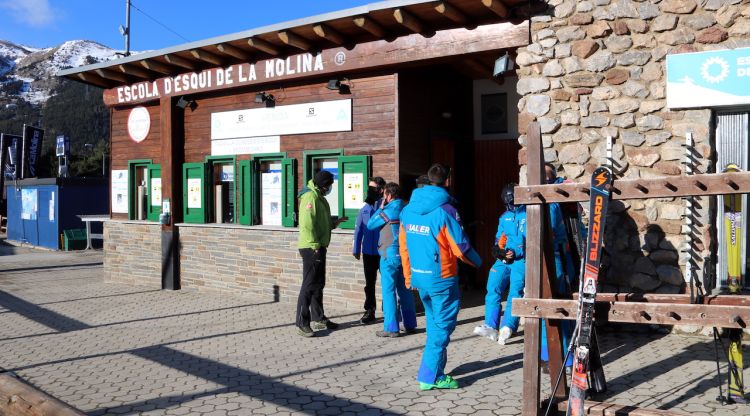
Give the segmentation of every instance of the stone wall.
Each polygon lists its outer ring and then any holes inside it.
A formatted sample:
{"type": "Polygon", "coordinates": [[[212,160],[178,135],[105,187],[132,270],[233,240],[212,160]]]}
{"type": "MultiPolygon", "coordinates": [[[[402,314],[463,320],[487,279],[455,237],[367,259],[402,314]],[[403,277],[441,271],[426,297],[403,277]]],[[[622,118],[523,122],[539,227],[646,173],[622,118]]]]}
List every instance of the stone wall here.
{"type": "MultiPolygon", "coordinates": [[[[273,301],[274,285],[278,287],[281,302],[296,302],[302,278],[302,261],[297,248],[298,231],[294,228],[269,228],[204,224],[196,226],[180,225],[181,255],[181,280],[183,289],[204,290],[213,290],[251,293],[273,301]]],[[[327,256],[327,278],[324,301],[326,306],[358,310],[363,308],[365,283],[362,263],[351,256],[352,232],[345,230],[334,230],[327,256]]],[[[379,304],[381,291],[378,278],[376,293],[379,304]]]]}
{"type": "MultiPolygon", "coordinates": [[[[604,162],[607,135],[615,138],[614,157],[619,178],[645,178],[683,174],[684,144],[687,131],[694,134],[697,172],[712,171],[712,114],[710,110],[669,111],[665,106],[666,82],[665,57],[670,54],[750,46],[750,6],[747,0],[583,0],[548,0],[548,9],[532,18],[532,44],[518,50],[516,61],[519,67],[517,89],[522,98],[519,105],[520,142],[525,142],[524,130],[530,121],[537,120],[542,128],[545,159],[559,166],[562,174],[573,180],[587,182],[587,174],[604,162]]],[[[663,293],[674,293],[684,289],[685,236],[681,235],[685,203],[684,199],[650,199],[612,203],[605,241],[607,254],[604,258],[606,270],[603,276],[604,290],[634,290],[663,293]]],[[[699,258],[710,254],[709,220],[713,198],[697,198],[698,227],[693,228],[693,255],[699,258]]],[[[521,164],[527,163],[524,149],[518,154],[521,164]]],[[[521,182],[525,180],[525,165],[521,170],[521,182]]]]}
{"type": "Polygon", "coordinates": [[[125,221],[112,220],[104,222],[104,272],[106,281],[130,284],[144,285],[156,288],[161,288],[161,240],[160,225],[157,223],[141,221],[125,221]]]}

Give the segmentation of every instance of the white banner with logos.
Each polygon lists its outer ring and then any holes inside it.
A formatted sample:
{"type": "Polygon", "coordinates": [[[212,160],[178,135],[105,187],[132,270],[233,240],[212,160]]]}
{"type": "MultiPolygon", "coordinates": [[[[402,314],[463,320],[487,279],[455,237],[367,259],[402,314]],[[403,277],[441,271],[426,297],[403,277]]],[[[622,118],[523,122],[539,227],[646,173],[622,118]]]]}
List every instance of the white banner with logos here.
{"type": "Polygon", "coordinates": [[[211,140],[284,135],[347,131],[352,131],[352,99],[329,101],[259,108],[213,113],[211,117],[211,140]]]}
{"type": "Polygon", "coordinates": [[[237,138],[214,140],[211,141],[211,154],[214,156],[250,154],[267,153],[275,153],[280,152],[280,136],[271,136],[269,137],[253,137],[237,138]]]}
{"type": "Polygon", "coordinates": [[[128,213],[128,170],[112,170],[111,175],[111,197],[112,213],[128,213]]]}

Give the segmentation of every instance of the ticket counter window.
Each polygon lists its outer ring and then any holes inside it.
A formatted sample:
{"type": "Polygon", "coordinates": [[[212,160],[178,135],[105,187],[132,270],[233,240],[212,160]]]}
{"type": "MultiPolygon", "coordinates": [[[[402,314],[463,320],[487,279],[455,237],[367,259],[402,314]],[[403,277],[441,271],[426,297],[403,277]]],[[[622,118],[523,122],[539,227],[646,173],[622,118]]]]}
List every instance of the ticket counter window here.
{"type": "Polygon", "coordinates": [[[132,220],[140,220],[157,221],[161,212],[162,197],[161,170],[160,165],[151,163],[151,160],[130,160],[128,164],[128,218],[132,220]]]}
{"type": "Polygon", "coordinates": [[[212,208],[209,221],[216,223],[235,223],[235,181],[234,176],[235,166],[233,161],[223,162],[210,162],[211,178],[211,196],[212,202],[210,206],[212,208]]]}
{"type": "Polygon", "coordinates": [[[238,165],[237,185],[238,215],[239,223],[245,225],[257,225],[294,227],[296,222],[296,160],[292,158],[287,158],[285,153],[258,154],[253,155],[251,160],[239,160],[238,165]]]}
{"type": "Polygon", "coordinates": [[[324,170],[329,172],[333,175],[334,181],[332,187],[331,192],[327,195],[325,197],[329,204],[331,216],[335,217],[339,217],[339,181],[338,162],[338,158],[315,158],[313,161],[313,178],[319,171],[324,170]]]}

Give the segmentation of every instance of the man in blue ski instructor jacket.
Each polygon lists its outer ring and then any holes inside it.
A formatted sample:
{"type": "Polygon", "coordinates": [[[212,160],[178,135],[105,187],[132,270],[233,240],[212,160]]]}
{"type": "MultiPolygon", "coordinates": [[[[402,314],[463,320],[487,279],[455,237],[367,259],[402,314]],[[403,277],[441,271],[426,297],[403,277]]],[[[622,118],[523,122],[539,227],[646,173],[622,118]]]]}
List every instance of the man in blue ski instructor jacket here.
{"type": "Polygon", "coordinates": [[[375,288],[380,261],[378,250],[379,230],[368,229],[367,225],[373,214],[382,202],[383,190],[386,184],[385,180],[381,177],[372,177],[369,181],[365,203],[359,212],[356,220],[353,240],[352,255],[358,260],[362,259],[364,268],[365,282],[364,290],[365,294],[364,313],[360,320],[360,324],[369,324],[375,322],[375,311],[376,307],[375,288]]]}
{"type": "Polygon", "coordinates": [[[417,289],[425,309],[427,338],[417,378],[421,390],[458,388],[458,383],[451,376],[444,373],[447,357],[447,347],[456,325],[460,299],[457,259],[476,267],[481,266],[481,258],[471,246],[460,224],[452,214],[453,210],[449,203],[450,197],[445,187],[449,182],[450,169],[436,163],[427,172],[431,184],[413,191],[410,203],[401,212],[401,228],[399,234],[401,257],[407,288],[413,287],[417,289]]]}
{"type": "Polygon", "coordinates": [[[406,289],[399,249],[400,215],[404,205],[400,197],[400,188],[398,184],[392,182],[385,185],[383,207],[377,210],[370,219],[367,226],[370,230],[379,230],[380,237],[378,247],[380,255],[380,265],[384,326],[382,331],[377,331],[376,336],[394,338],[400,336],[400,330],[397,310],[399,304],[405,332],[410,334],[417,327],[414,299],[410,290],[406,289]]]}

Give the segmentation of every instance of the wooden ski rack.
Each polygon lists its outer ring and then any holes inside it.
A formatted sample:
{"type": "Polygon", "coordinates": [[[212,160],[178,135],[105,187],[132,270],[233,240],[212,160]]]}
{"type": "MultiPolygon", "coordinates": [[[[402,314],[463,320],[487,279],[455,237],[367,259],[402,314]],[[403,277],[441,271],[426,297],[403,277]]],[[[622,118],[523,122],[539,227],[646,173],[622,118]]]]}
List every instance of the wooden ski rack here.
{"type": "MultiPolygon", "coordinates": [[[[513,300],[513,314],[525,317],[522,415],[535,416],[545,413],[540,400],[541,393],[539,360],[541,339],[540,319],[546,318],[550,381],[553,387],[563,363],[560,320],[576,320],[578,300],[553,299],[552,290],[555,278],[555,269],[547,204],[554,202],[580,202],[589,200],[589,183],[543,184],[544,164],[540,125],[532,121],[527,130],[527,185],[515,187],[515,204],[527,206],[525,297],[513,300]]],[[[595,320],[644,324],[693,325],[729,328],[746,328],[750,326],[750,296],[705,296],[692,303],[690,295],[630,294],[597,293],[595,320]]],[[[615,180],[611,195],[614,200],[686,197],[750,193],[750,172],[701,174],[647,179],[615,180]]],[[[672,412],[586,401],[587,414],[676,415],[672,412]]],[[[566,377],[552,396],[563,413],[568,394],[566,377]]]]}

